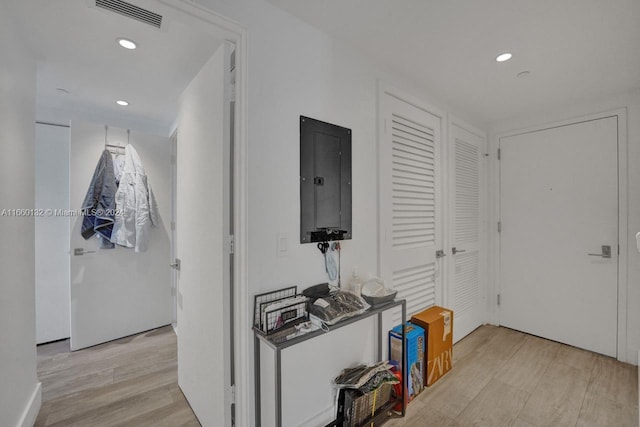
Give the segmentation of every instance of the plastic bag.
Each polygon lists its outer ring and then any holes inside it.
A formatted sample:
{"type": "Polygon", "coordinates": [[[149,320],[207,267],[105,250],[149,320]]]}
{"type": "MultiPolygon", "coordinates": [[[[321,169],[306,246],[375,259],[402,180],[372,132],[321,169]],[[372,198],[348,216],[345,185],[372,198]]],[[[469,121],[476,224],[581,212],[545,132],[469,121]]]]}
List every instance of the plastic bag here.
{"type": "Polygon", "coordinates": [[[370,306],[360,297],[352,292],[344,291],[338,291],[327,297],[317,299],[310,307],[310,313],[328,325],[332,325],[346,318],[360,314],[367,310],[370,306]]]}

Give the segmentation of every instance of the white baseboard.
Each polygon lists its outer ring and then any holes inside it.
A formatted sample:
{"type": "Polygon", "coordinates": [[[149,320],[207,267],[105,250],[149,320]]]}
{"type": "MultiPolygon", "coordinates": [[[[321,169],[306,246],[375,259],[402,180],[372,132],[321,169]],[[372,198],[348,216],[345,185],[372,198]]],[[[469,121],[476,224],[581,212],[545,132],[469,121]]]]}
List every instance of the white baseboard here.
{"type": "Polygon", "coordinates": [[[335,418],[335,406],[330,406],[305,421],[298,426],[300,427],[317,426],[319,427],[327,425],[329,422],[335,418]]]}
{"type": "Polygon", "coordinates": [[[41,382],[38,382],[30,399],[25,409],[21,418],[16,427],[33,427],[41,407],[42,399],[42,393],[41,382]]]}

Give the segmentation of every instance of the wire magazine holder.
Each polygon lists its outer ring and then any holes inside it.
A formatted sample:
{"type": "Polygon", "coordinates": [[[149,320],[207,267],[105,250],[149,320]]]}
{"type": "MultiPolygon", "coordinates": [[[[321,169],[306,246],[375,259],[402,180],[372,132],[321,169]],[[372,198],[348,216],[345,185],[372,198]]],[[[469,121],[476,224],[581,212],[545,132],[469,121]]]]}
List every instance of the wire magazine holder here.
{"type": "Polygon", "coordinates": [[[293,286],[269,292],[255,295],[254,300],[254,329],[264,335],[269,335],[282,329],[309,319],[307,308],[307,298],[297,293],[297,286],[293,286]]]}

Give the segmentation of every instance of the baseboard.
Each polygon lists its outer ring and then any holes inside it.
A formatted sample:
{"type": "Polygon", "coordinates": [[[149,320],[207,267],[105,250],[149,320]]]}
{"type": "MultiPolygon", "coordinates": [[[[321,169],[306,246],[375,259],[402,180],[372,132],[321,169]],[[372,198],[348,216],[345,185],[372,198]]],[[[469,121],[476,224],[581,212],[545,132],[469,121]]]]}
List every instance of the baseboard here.
{"type": "Polygon", "coordinates": [[[16,427],[33,427],[41,407],[42,399],[42,395],[41,382],[38,382],[21,418],[16,427]]]}
{"type": "Polygon", "coordinates": [[[331,407],[326,408],[310,418],[304,421],[303,423],[299,424],[299,427],[317,426],[318,427],[326,426],[329,422],[335,418],[335,410],[334,406],[329,406],[331,407]]]}
{"type": "Polygon", "coordinates": [[[172,323],[171,325],[173,329],[176,336],[178,335],[178,327],[177,323],[172,323]]]}

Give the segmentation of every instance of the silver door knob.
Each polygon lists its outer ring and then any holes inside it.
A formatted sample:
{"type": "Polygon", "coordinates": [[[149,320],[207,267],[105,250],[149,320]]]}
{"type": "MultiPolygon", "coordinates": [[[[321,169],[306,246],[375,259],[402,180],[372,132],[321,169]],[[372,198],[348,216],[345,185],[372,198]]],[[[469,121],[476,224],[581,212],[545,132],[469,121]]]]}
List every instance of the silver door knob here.
{"type": "Polygon", "coordinates": [[[179,259],[175,259],[175,262],[168,265],[170,266],[170,267],[179,271],[181,268],[181,260],[179,259]]]}
{"type": "Polygon", "coordinates": [[[599,256],[603,258],[610,258],[612,257],[611,250],[611,246],[609,245],[602,245],[602,253],[598,254],[593,254],[589,253],[588,256],[599,256]]]}

